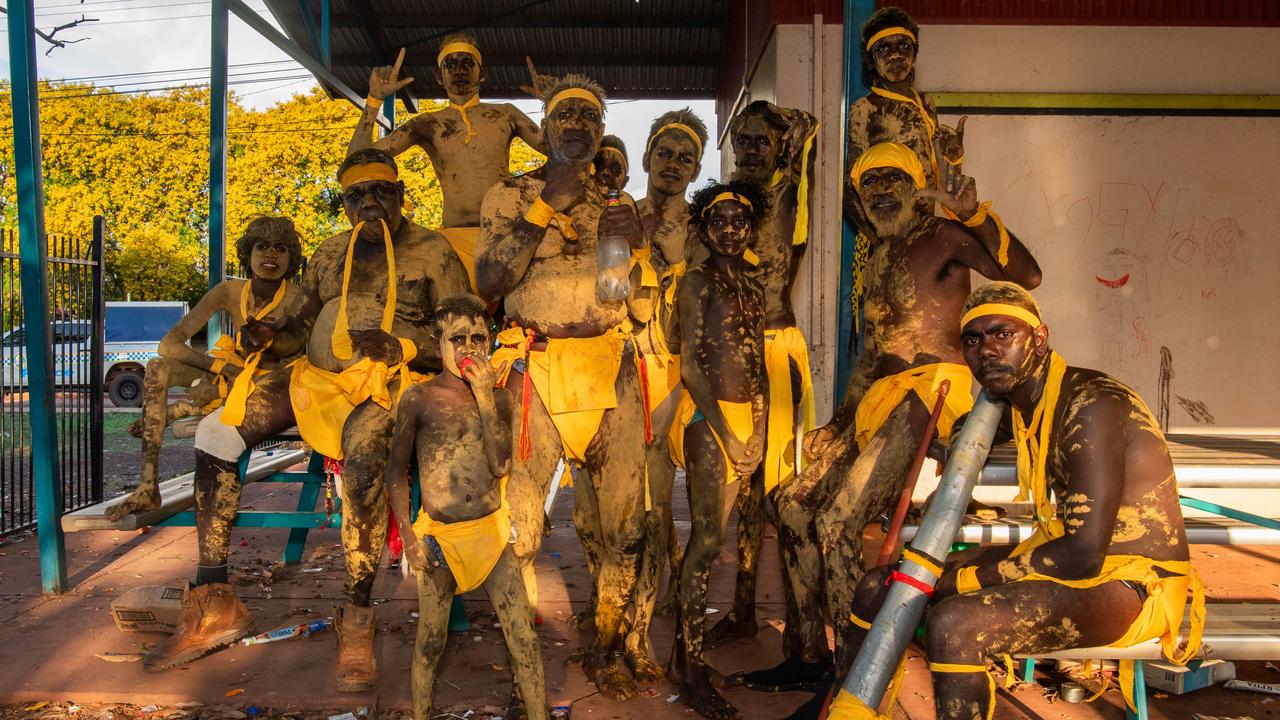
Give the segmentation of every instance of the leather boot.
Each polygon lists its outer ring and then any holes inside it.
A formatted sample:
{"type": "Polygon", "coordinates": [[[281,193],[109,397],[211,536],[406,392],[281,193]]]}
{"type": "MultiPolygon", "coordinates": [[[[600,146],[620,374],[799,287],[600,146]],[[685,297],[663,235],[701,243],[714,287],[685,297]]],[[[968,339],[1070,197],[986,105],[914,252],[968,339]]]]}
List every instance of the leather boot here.
{"type": "Polygon", "coordinates": [[[156,672],[190,662],[210,652],[230,644],[253,632],[254,624],[253,618],[230,584],[216,583],[188,588],[182,601],[180,623],[177,631],[154,648],[143,659],[144,670],[156,672]]]}
{"type": "Polygon", "coordinates": [[[362,692],[371,690],[377,685],[377,666],[373,645],[377,621],[375,607],[359,607],[350,603],[335,609],[335,628],[338,634],[339,648],[336,685],[339,692],[362,692]]]}

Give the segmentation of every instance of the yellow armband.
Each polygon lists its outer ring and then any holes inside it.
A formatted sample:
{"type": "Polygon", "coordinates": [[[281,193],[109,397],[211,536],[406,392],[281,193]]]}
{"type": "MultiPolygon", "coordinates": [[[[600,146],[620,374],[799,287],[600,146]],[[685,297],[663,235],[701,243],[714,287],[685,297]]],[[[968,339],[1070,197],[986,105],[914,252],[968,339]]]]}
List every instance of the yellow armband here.
{"type": "Polygon", "coordinates": [[[977,567],[973,566],[966,566],[959,569],[957,573],[956,584],[957,592],[961,594],[967,594],[976,592],[982,588],[977,576],[977,567]]]}
{"type": "Polygon", "coordinates": [[[228,363],[223,359],[215,359],[211,365],[210,372],[215,375],[219,375],[228,363]]]}
{"type": "Polygon", "coordinates": [[[531,224],[539,227],[546,228],[552,219],[556,217],[557,213],[554,209],[540,197],[534,200],[533,204],[524,214],[523,219],[531,224]]]}
{"type": "Polygon", "coordinates": [[[381,108],[385,100],[372,97],[371,95],[366,97],[365,102],[367,107],[381,108]]]}
{"type": "Polygon", "coordinates": [[[406,364],[414,360],[417,356],[418,352],[416,344],[411,340],[404,338],[397,338],[402,351],[402,356],[401,363],[406,364]]]}

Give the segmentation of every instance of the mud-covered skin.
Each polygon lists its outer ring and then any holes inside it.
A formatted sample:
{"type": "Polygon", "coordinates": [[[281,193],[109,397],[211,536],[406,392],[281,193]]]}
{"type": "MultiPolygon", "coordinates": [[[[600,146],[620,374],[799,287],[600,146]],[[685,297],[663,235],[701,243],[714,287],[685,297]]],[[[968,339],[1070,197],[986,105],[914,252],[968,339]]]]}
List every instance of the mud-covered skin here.
{"type": "MultiPolygon", "coordinates": [[[[381,104],[367,104],[348,147],[348,153],[372,146],[399,155],[415,145],[426,151],[440,183],[443,195],[443,227],[473,227],[479,224],[481,204],[488,189],[496,183],[510,176],[509,155],[511,142],[518,137],[535,149],[543,150],[542,133],[537,125],[511,103],[480,103],[466,110],[475,135],[466,144],[467,131],[458,111],[450,107],[418,115],[375,142],[372,138],[381,104]]],[[[452,53],[444,59],[444,73],[436,72],[451,101],[460,105],[477,96],[483,75],[482,70],[468,53],[452,53]],[[472,67],[462,68],[469,60],[472,67]]],[[[381,100],[392,86],[377,75],[390,69],[377,67],[371,80],[371,93],[381,100]]]]}
{"type": "MultiPolygon", "coordinates": [[[[490,188],[483,203],[476,266],[477,286],[482,296],[491,299],[504,296],[509,319],[548,338],[596,337],[619,326],[627,316],[626,303],[602,304],[595,296],[597,235],[601,232],[620,232],[634,248],[641,242],[639,221],[629,205],[605,208],[603,187],[587,173],[604,131],[600,107],[573,97],[556,104],[543,122],[549,162],[533,176],[507,179],[490,188]],[[522,218],[538,196],[553,209],[571,216],[578,238],[569,241],[555,222],[544,229],[522,218]]],[[[644,536],[644,417],[639,378],[628,346],[614,383],[618,406],[604,412],[602,421],[585,454],[586,481],[576,484],[575,524],[587,552],[598,552],[599,569],[594,578],[598,606],[595,615],[596,636],[584,659],[584,670],[608,698],[627,699],[636,689],[614,652],[622,649],[621,616],[634,588],[644,536]]],[[[559,434],[535,390],[527,410],[520,407],[523,376],[513,370],[505,384],[513,399],[513,434],[519,435],[521,418],[525,418],[532,451],[527,460],[514,462],[508,485],[509,506],[518,531],[515,550],[532,606],[537,608],[533,561],[542,538],[544,500],[563,447],[559,434]]]]}
{"type": "MultiPolygon", "coordinates": [[[[683,130],[667,130],[651,140],[643,164],[648,177],[648,194],[636,204],[646,241],[652,250],[652,263],[662,280],[659,288],[641,288],[638,269],[631,277],[633,292],[629,307],[639,349],[643,353],[666,352],[678,357],[680,352],[678,312],[666,299],[669,286],[681,280],[667,272],[671,266],[686,260],[689,213],[685,190],[701,168],[696,145],[683,130]]],[[[664,401],[650,411],[653,440],[645,452],[652,508],[646,516],[646,537],[634,599],[634,616],[626,642],[626,656],[633,673],[644,679],[659,679],[663,671],[652,654],[648,633],[657,600],[664,565],[669,563],[668,601],[674,606],[682,553],[676,538],[671,509],[675,470],[668,447],[669,434],[682,388],[678,384],[664,401]]]]}
{"type": "MultiPolygon", "coordinates": [[[[145,372],[141,425],[142,453],[138,486],[131,495],[107,511],[108,520],[117,520],[130,513],[158,508],[161,500],[158,485],[159,454],[165,428],[176,419],[197,414],[219,396],[213,371],[214,358],[191,348],[187,343],[219,312],[223,312],[242,333],[246,351],[259,348],[270,342],[259,363],[259,368],[269,370],[282,366],[302,353],[319,306],[313,297],[299,286],[288,282],[283,300],[268,316],[246,324],[241,312],[240,301],[245,282],[251,282],[250,313],[258,312],[272,301],[288,270],[290,253],[284,243],[261,239],[254,243],[250,258],[253,280],[226,280],[211,289],[160,341],[157,357],[149,361],[145,372]],[[188,388],[188,398],[170,407],[167,401],[169,389],[188,388]]],[[[233,382],[240,369],[228,363],[220,372],[227,383],[233,382]]]]}
{"type": "MultiPolygon", "coordinates": [[[[755,181],[763,187],[769,202],[769,210],[752,236],[751,247],[761,261],[750,273],[764,288],[766,330],[793,327],[796,323],[790,295],[808,243],[793,244],[797,212],[797,193],[802,163],[801,153],[804,141],[817,125],[817,119],[802,110],[769,105],[787,124],[786,130],[775,127],[758,115],[748,117],[731,136],[735,159],[734,178],[755,181]],[[774,183],[775,173],[780,170],[781,174],[774,183]]],[[[757,626],[755,611],[755,584],[764,530],[763,473],[762,469],[744,485],[738,501],[739,515],[737,542],[739,561],[733,608],[709,633],[718,642],[727,638],[753,635],[757,626]]],[[[811,157],[809,172],[812,183],[813,165],[811,157]]]]}
{"type": "MultiPolygon", "coordinates": [[[[1014,546],[973,549],[949,558],[927,618],[927,652],[931,662],[980,664],[999,654],[1039,654],[1071,648],[1109,645],[1124,635],[1142,607],[1135,590],[1116,580],[1082,590],[1047,581],[1019,580],[1032,572],[1063,579],[1084,579],[1097,576],[1107,555],[1135,555],[1161,560],[1188,560],[1188,552],[1172,464],[1165,441],[1148,408],[1132,389],[1098,371],[1068,366],[1052,423],[1045,478],[1058,500],[1057,510],[1066,534],[1019,555],[1010,556],[1014,546]],[[963,566],[976,566],[981,591],[955,595],[956,571],[963,566]]],[[[1043,391],[1047,371],[1048,328],[1033,331],[1027,323],[999,314],[971,320],[964,331],[965,359],[988,391],[1011,400],[1012,409],[1028,420],[1043,391]]],[[[938,718],[985,718],[988,710],[987,680],[979,674],[934,673],[938,718]]],[[[872,618],[884,596],[883,569],[867,575],[861,584],[854,607],[861,618],[872,618]]],[[[855,651],[864,634],[854,627],[849,644],[855,651]]]]}
{"type": "MultiPolygon", "coordinates": [[[[975,229],[921,213],[910,180],[899,169],[879,168],[867,172],[860,189],[867,215],[878,228],[868,268],[865,301],[865,349],[855,367],[845,397],[829,424],[805,435],[805,451],[814,460],[796,479],[783,488],[778,498],[782,559],[797,606],[797,633],[803,661],[817,662],[827,651],[822,625],[829,621],[843,638],[849,625],[847,611],[863,571],[861,533],[869,520],[893,507],[931,411],[911,392],[859,455],[855,437],[854,416],[858,404],[874,380],[921,365],[942,362],[963,363],[958,326],[962,308],[970,289],[970,271],[1035,288],[1040,278],[1039,268],[1020,241],[1010,233],[1009,265],[1002,269],[996,261],[999,233],[990,219],[975,229]],[[821,598],[824,593],[828,604],[824,618],[821,598]]],[[[957,196],[938,196],[964,219],[977,208],[976,189],[969,180],[957,196]]],[[[842,647],[837,664],[852,659],[842,647]]]]}
{"type": "MultiPolygon", "coordinates": [[[[401,536],[406,538],[406,558],[418,576],[419,618],[411,677],[415,719],[429,719],[437,663],[446,643],[449,611],[456,584],[451,572],[430,562],[424,541],[416,538],[411,524],[409,462],[416,451],[421,487],[422,510],[438,521],[452,522],[485,517],[501,505],[501,480],[511,464],[511,402],[507,394],[493,389],[494,375],[485,358],[490,339],[484,316],[468,317],[450,315],[442,320],[441,351],[446,370],[433,379],[408,390],[399,405],[386,477],[401,536]],[[464,378],[459,375],[458,362],[471,357],[464,378]]],[[[543,673],[539,644],[530,616],[522,578],[512,552],[508,546],[484,584],[506,637],[514,678],[531,720],[546,718],[543,673]]]]}
{"type": "Polygon", "coordinates": [[[725,525],[742,477],[750,477],[763,458],[766,407],[763,359],[765,297],[741,254],[748,244],[752,228],[743,205],[727,200],[711,207],[706,221],[707,241],[712,256],[683,278],[678,297],[683,349],[682,378],[703,418],[683,431],[692,527],[682,566],[679,591],[680,609],[676,652],[682,655],[674,673],[679,675],[682,696],[694,710],[708,718],[738,718],[738,712],[712,686],[703,653],[709,567],[722,548],[725,525]],[[751,404],[752,434],[742,440],[731,430],[719,404],[719,400],[751,404]]]}

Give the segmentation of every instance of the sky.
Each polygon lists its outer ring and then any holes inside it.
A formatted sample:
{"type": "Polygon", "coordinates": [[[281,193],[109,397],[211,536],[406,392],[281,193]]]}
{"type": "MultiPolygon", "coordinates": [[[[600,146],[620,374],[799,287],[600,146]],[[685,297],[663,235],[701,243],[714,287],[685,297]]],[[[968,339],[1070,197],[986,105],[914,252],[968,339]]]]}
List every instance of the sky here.
{"type": "MultiPolygon", "coordinates": [[[[84,16],[96,20],[55,34],[57,39],[82,40],[44,54],[49,45],[37,39],[37,74],[42,80],[72,79],[132,91],[154,90],[179,85],[208,85],[209,75],[209,0],[45,0],[35,0],[36,26],[46,31],[84,16]]],[[[305,93],[316,83],[307,71],[233,15],[229,19],[229,70],[233,92],[242,104],[262,110],[297,93],[305,93]]],[[[622,100],[607,103],[606,131],[622,138],[627,147],[632,170],[627,190],[636,197],[644,195],[645,181],[640,161],[650,122],[664,111],[687,104],[714,129],[714,105],[712,101],[622,100]]],[[[703,174],[690,188],[696,187],[718,172],[719,152],[712,144],[702,161],[703,174]]],[[[0,24],[0,78],[9,79],[7,28],[0,24]]],[[[540,103],[531,99],[514,101],[517,106],[537,122],[541,118],[540,103]]],[[[246,0],[246,4],[270,19],[262,0],[246,0]]],[[[354,89],[362,95],[367,88],[359,87],[354,89]]],[[[352,107],[353,121],[358,111],[352,107]]]]}

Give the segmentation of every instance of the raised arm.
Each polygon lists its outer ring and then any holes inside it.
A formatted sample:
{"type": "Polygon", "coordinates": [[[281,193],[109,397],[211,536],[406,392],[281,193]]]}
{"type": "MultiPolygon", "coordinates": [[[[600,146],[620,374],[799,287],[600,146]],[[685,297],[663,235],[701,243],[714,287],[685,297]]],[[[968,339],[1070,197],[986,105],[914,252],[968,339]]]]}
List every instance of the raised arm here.
{"type": "Polygon", "coordinates": [[[544,137],[540,126],[529,118],[513,104],[507,104],[506,107],[511,116],[514,128],[514,136],[519,138],[535,150],[545,154],[546,150],[544,137]]]}
{"type": "Polygon", "coordinates": [[[955,179],[960,189],[954,194],[931,188],[918,191],[920,195],[931,198],[955,215],[962,224],[957,226],[965,231],[957,234],[951,259],[964,265],[993,280],[1012,281],[1028,289],[1035,289],[1041,283],[1041,271],[1036,261],[1024,244],[989,210],[990,203],[978,204],[976,186],[972,177],[960,176],[955,179]]]}
{"type": "MultiPolygon", "coordinates": [[[[231,314],[240,293],[239,281],[228,280],[220,283],[204,295],[196,305],[167,332],[159,343],[158,352],[159,356],[193,367],[211,371],[215,360],[210,356],[195,350],[187,344],[192,337],[207,325],[208,321],[220,310],[231,314]]],[[[227,371],[235,374],[239,369],[233,367],[227,371]]]]}
{"type": "Polygon", "coordinates": [[[512,455],[511,402],[509,393],[494,393],[495,372],[484,356],[475,362],[469,363],[463,373],[477,402],[481,423],[485,455],[491,472],[496,477],[502,477],[508,474],[512,455]]]}
{"type": "Polygon", "coordinates": [[[370,88],[361,117],[356,126],[347,151],[348,155],[357,150],[373,147],[390,151],[393,156],[398,155],[422,139],[415,137],[414,120],[403,125],[375,143],[372,138],[378,113],[382,110],[383,101],[414,81],[413,77],[399,79],[399,71],[405,55],[405,49],[401,48],[394,64],[390,66],[378,66],[372,70],[370,78],[370,88]]]}
{"type": "Polygon", "coordinates": [[[391,440],[391,447],[385,473],[385,481],[391,505],[404,545],[409,563],[414,570],[422,572],[429,570],[423,546],[413,533],[411,519],[412,515],[409,470],[415,448],[418,428],[426,400],[426,387],[416,385],[407,391],[399,403],[391,440]]]}
{"type": "Polygon", "coordinates": [[[873,229],[859,201],[858,189],[854,184],[849,173],[858,157],[869,148],[868,128],[871,105],[862,99],[854,102],[850,107],[847,120],[846,147],[847,166],[845,168],[843,182],[844,188],[843,199],[845,216],[859,231],[870,237],[873,229]]]}

